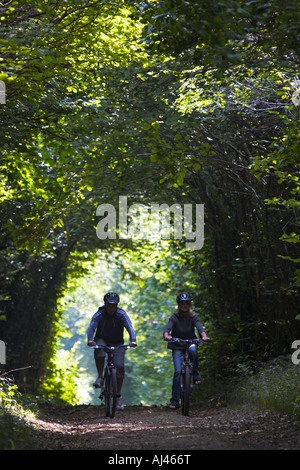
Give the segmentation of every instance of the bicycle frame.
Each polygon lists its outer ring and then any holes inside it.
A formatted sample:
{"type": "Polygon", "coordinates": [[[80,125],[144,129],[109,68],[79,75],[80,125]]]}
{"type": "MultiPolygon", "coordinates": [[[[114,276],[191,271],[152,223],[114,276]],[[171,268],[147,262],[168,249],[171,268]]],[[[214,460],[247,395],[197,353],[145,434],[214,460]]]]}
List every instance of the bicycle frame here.
{"type": "Polygon", "coordinates": [[[107,417],[113,418],[115,414],[117,397],[117,382],[116,367],[114,361],[114,352],[118,349],[124,348],[125,350],[129,348],[129,345],[123,345],[112,347],[105,345],[97,345],[92,348],[95,349],[104,349],[107,355],[107,359],[105,368],[104,373],[104,388],[99,397],[100,399],[104,399],[105,405],[105,412],[107,417]]]}
{"type": "Polygon", "coordinates": [[[107,359],[106,368],[108,367],[109,368],[115,367],[114,360],[114,352],[118,349],[124,348],[125,350],[131,347],[128,345],[120,345],[115,347],[111,347],[106,345],[97,345],[92,347],[94,348],[92,349],[104,349],[107,355],[107,359]]]}
{"type": "Polygon", "coordinates": [[[201,339],[196,338],[191,340],[186,340],[178,338],[173,338],[169,342],[180,343],[185,347],[184,359],[181,365],[181,375],[180,379],[181,397],[181,408],[182,414],[187,416],[189,412],[189,400],[191,392],[193,387],[192,364],[189,358],[189,347],[193,344],[198,344],[204,342],[206,342],[201,339]]]}
{"type": "Polygon", "coordinates": [[[189,349],[190,348],[186,347],[185,352],[184,359],[181,365],[181,390],[183,390],[183,376],[185,372],[186,368],[188,368],[190,372],[190,391],[191,391],[193,386],[192,375],[192,364],[189,358],[189,349]]]}

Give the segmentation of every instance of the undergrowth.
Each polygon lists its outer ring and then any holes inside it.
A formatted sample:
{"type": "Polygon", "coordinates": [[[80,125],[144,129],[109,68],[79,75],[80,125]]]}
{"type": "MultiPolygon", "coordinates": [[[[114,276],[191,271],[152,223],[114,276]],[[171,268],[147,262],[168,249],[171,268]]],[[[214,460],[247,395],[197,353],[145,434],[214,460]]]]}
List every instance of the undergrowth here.
{"type": "Polygon", "coordinates": [[[32,437],[29,421],[31,419],[35,416],[36,406],[28,397],[22,396],[19,392],[17,387],[12,380],[6,377],[0,377],[0,450],[22,450],[37,449],[38,447],[35,440],[32,437]]]}
{"type": "Polygon", "coordinates": [[[229,403],[234,406],[245,406],[265,411],[271,411],[283,414],[288,415],[294,419],[300,419],[300,365],[296,365],[292,364],[290,358],[283,357],[275,360],[263,367],[258,373],[242,378],[239,382],[229,394],[227,398],[229,403]]]}

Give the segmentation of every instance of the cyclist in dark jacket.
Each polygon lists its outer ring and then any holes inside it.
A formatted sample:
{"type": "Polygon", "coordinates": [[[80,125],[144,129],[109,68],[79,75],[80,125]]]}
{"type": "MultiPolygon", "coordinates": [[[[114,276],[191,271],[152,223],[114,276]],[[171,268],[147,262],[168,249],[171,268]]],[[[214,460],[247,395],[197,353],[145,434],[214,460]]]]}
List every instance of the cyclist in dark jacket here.
{"type": "MultiPolygon", "coordinates": [[[[91,347],[96,345],[103,344],[110,346],[118,346],[124,343],[124,327],[128,332],[130,340],[130,347],[136,347],[136,336],[130,319],[124,310],[118,307],[119,297],[117,293],[107,293],[104,297],[104,305],[98,309],[92,318],[87,332],[88,340],[88,345],[91,347]]],[[[124,366],[125,350],[121,348],[115,351],[115,361],[117,369],[117,394],[118,398],[117,403],[117,409],[123,409],[124,407],[121,396],[121,392],[125,371],[124,366]]],[[[94,354],[96,366],[98,373],[98,377],[94,384],[94,388],[103,388],[103,372],[105,361],[105,353],[103,349],[96,349],[94,354]]]]}
{"type": "MultiPolygon", "coordinates": [[[[197,337],[194,330],[197,330],[200,338],[207,340],[208,338],[202,325],[198,317],[191,309],[192,298],[188,293],[183,293],[178,295],[176,299],[178,304],[178,308],[176,312],[171,315],[166,326],[165,327],[163,333],[164,338],[169,341],[173,338],[190,339],[194,339],[197,337]]],[[[179,405],[180,393],[180,382],[181,364],[184,359],[184,352],[185,348],[179,344],[170,342],[168,345],[168,349],[172,349],[172,353],[174,366],[174,372],[172,388],[172,397],[169,406],[172,409],[177,409],[179,405]]],[[[198,354],[196,345],[191,345],[189,348],[189,356],[193,366],[193,371],[192,369],[194,383],[199,384],[201,383],[198,371],[198,354]]]]}

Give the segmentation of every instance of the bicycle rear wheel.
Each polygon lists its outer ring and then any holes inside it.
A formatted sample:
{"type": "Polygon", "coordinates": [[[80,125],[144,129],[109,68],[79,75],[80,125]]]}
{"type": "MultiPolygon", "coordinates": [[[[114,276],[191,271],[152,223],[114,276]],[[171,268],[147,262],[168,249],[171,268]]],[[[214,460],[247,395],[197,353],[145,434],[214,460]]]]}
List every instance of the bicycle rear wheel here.
{"type": "Polygon", "coordinates": [[[105,412],[107,417],[113,418],[115,414],[117,398],[117,383],[116,370],[117,369],[113,368],[106,372],[105,389],[105,412]]]}
{"type": "Polygon", "coordinates": [[[181,411],[183,415],[188,416],[189,412],[190,394],[191,376],[191,372],[189,366],[185,366],[184,369],[182,376],[182,386],[181,407],[181,411]]]}

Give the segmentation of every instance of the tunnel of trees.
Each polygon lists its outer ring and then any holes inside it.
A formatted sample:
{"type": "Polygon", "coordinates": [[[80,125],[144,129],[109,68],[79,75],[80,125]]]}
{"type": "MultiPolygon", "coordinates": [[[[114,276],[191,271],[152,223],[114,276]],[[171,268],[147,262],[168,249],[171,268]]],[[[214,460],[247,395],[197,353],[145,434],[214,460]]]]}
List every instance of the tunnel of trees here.
{"type": "Polygon", "coordinates": [[[162,327],[173,310],[175,295],[184,289],[193,295],[195,308],[215,344],[205,355],[203,368],[213,380],[234,376],[242,369],[253,370],[267,360],[290,353],[292,341],[300,338],[299,286],[300,282],[299,190],[299,12],[296,0],[204,2],[200,0],[117,1],[55,0],[41,2],[22,0],[0,4],[1,63],[0,79],[5,85],[5,104],[0,104],[1,179],[0,288],[0,339],[6,343],[7,369],[22,369],[14,376],[21,389],[38,394],[47,382],[57,380],[53,359],[61,331],[62,308],[60,302],[72,284],[94,272],[88,283],[100,306],[104,287],[119,290],[123,307],[131,316],[140,339],[134,374],[145,374],[155,383],[158,368],[163,374],[166,367],[165,344],[161,344],[162,327]],[[204,204],[204,246],[198,250],[186,249],[185,239],[115,238],[100,239],[96,234],[98,205],[109,203],[117,209],[120,196],[127,196],[128,205],[204,204]]]}

